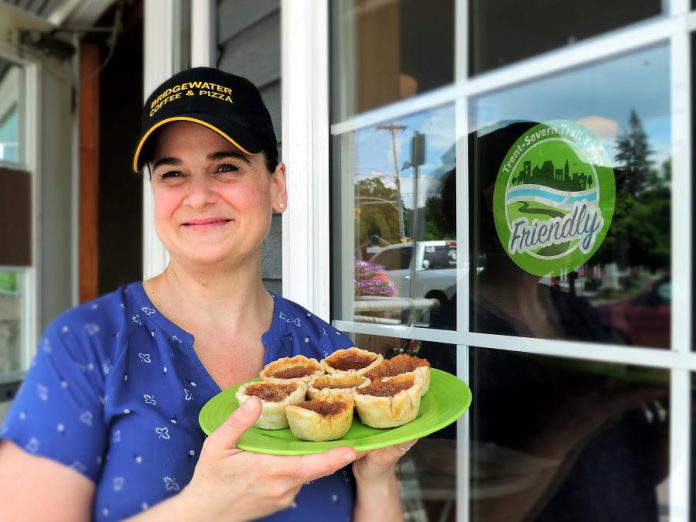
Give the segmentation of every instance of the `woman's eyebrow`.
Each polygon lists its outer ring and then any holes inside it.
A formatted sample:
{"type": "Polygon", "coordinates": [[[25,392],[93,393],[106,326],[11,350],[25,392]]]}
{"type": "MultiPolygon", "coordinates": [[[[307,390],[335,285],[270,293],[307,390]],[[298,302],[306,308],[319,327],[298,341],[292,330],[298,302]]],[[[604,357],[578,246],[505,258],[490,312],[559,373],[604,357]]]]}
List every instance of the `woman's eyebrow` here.
{"type": "Polygon", "coordinates": [[[178,158],[174,157],[165,157],[161,158],[154,163],[152,167],[152,171],[156,170],[159,166],[164,165],[177,166],[182,164],[182,160],[178,158]]]}
{"type": "MultiPolygon", "coordinates": [[[[207,155],[207,159],[213,161],[228,158],[236,158],[250,164],[248,157],[242,153],[237,151],[219,151],[207,155]]],[[[183,162],[180,158],[174,157],[166,157],[158,159],[153,165],[152,168],[153,173],[159,166],[165,165],[174,166],[178,166],[183,164],[183,162]]]]}
{"type": "Polygon", "coordinates": [[[241,160],[250,165],[250,162],[246,155],[240,152],[236,151],[221,151],[219,152],[211,153],[206,157],[210,160],[218,160],[228,158],[236,158],[241,160]]]}

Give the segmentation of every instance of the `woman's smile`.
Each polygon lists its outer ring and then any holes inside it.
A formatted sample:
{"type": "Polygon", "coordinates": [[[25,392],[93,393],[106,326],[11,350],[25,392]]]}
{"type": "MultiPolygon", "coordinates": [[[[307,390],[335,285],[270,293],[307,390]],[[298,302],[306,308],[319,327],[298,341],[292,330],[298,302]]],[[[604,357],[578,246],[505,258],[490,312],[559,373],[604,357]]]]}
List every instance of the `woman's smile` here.
{"type": "Polygon", "coordinates": [[[222,217],[212,217],[210,218],[197,218],[188,220],[181,225],[184,229],[194,231],[203,232],[221,228],[234,220],[222,217]]]}

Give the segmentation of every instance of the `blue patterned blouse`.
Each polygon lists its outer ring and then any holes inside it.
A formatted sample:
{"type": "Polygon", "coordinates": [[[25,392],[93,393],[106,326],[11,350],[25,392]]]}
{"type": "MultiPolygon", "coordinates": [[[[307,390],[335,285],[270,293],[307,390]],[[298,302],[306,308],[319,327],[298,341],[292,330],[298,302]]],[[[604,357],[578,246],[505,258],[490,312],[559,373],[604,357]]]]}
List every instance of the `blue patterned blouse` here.
{"type": "MultiPolygon", "coordinates": [[[[46,457],[73,468],[96,483],[92,518],[102,521],[119,520],[139,512],[179,492],[190,481],[205,436],[198,424],[198,414],[205,402],[220,391],[193,350],[193,337],[160,314],[144,292],[142,283],[137,282],[64,313],[47,328],[29,372],[5,420],[1,435],[33,454],[46,457]]],[[[350,339],[300,306],[279,296],[274,296],[274,313],[271,327],[263,336],[266,363],[281,357],[302,354],[320,359],[337,349],[352,346],[350,339]]],[[[274,521],[309,520],[351,520],[354,501],[354,485],[350,471],[343,470],[331,476],[309,483],[302,488],[293,507],[267,518],[274,521]]]]}

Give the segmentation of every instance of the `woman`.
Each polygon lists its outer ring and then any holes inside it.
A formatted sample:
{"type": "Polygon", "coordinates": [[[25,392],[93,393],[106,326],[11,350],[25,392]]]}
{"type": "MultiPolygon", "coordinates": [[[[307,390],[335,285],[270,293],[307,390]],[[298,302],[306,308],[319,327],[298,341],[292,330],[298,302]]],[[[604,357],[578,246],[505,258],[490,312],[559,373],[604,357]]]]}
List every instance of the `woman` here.
{"type": "Polygon", "coordinates": [[[287,202],[284,165],[278,162],[277,145],[270,118],[257,90],[248,80],[208,68],[197,68],[178,73],[153,92],[143,110],[143,132],[134,159],[134,167],[151,177],[157,233],[171,256],[164,273],[142,283],[135,283],[63,314],[48,327],[32,367],[5,421],[0,448],[0,520],[9,520],[165,520],[250,520],[275,513],[272,520],[397,520],[402,518],[393,466],[409,445],[359,455],[351,448],[339,448],[316,455],[284,458],[236,450],[236,441],[259,418],[261,405],[257,399],[249,400],[206,440],[198,425],[198,413],[205,402],[221,390],[254,377],[271,360],[300,353],[320,358],[352,341],[298,305],[264,290],[260,274],[261,251],[273,211],[282,212],[287,202]],[[351,463],[355,480],[345,468],[351,463]]]}

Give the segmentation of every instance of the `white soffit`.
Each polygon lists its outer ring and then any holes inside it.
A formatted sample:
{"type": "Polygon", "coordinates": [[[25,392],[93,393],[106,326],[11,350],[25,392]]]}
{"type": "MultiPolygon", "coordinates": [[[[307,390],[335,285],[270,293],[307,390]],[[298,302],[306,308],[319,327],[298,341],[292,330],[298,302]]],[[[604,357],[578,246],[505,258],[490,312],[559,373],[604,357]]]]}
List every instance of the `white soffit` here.
{"type": "Polygon", "coordinates": [[[0,2],[0,27],[3,33],[3,39],[5,39],[4,35],[6,31],[14,29],[46,31],[54,28],[54,25],[46,20],[27,11],[5,2],[0,2]]]}
{"type": "Polygon", "coordinates": [[[111,5],[115,3],[115,0],[64,0],[47,16],[48,21],[57,26],[78,26],[82,27],[95,25],[94,24],[111,5]]]}

